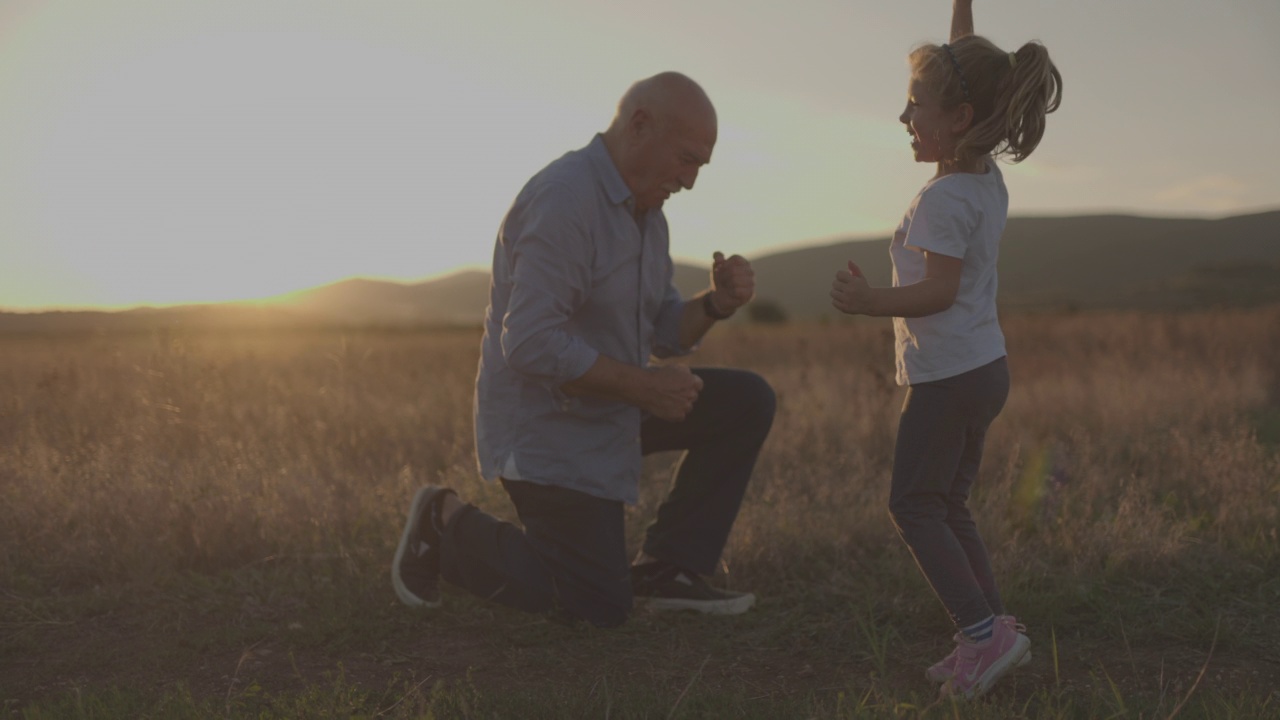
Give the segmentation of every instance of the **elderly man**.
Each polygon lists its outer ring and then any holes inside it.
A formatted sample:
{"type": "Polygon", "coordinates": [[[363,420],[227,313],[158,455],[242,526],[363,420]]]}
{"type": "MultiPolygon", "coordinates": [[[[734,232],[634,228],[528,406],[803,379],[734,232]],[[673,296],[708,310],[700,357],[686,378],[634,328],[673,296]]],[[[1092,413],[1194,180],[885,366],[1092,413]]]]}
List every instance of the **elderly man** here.
{"type": "Polygon", "coordinates": [[[672,194],[693,187],[700,168],[710,161],[717,134],[716,111],[700,86],[679,73],[664,73],[635,83],[625,94],[608,129],[583,148],[564,155],[531,178],[508,211],[497,237],[475,400],[476,447],[480,472],[486,480],[501,480],[524,528],[500,521],[461,500],[452,489],[428,486],[417,491],[392,565],[393,585],[401,601],[412,606],[438,607],[440,577],[479,596],[521,609],[609,627],[623,623],[638,597],[658,609],[689,609],[722,614],[744,613],[754,602],[754,595],[714,588],[704,580],[716,567],[774,414],[775,398],[770,386],[756,374],[738,370],[649,364],[649,358],[689,354],[715,322],[727,318],[754,296],[754,273],[745,258],[714,253],[709,289],[685,301],[673,286],[667,222],[661,207],[672,194]],[[633,564],[627,560],[623,505],[636,503],[642,453],[684,450],[669,493],[633,564]]]}

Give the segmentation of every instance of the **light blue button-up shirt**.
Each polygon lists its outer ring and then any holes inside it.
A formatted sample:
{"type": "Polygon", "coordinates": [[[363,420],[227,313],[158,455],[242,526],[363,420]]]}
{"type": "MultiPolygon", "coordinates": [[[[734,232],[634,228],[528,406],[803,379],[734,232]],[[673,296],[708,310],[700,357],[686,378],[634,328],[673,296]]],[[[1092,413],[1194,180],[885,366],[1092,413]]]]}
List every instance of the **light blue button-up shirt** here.
{"type": "Polygon", "coordinates": [[[638,221],[633,212],[634,200],[599,134],[584,148],[566,154],[532,177],[518,195],[499,229],[493,260],[491,288],[475,394],[476,446],[480,474],[488,481],[501,477],[568,488],[606,499],[636,503],[642,466],[639,437],[642,412],[633,405],[584,396],[568,397],[558,387],[585,374],[601,354],[625,363],[646,367],[651,356],[665,357],[690,353],[694,348],[681,346],[678,337],[684,302],[673,284],[668,225],[660,208],[647,211],[638,221]]]}

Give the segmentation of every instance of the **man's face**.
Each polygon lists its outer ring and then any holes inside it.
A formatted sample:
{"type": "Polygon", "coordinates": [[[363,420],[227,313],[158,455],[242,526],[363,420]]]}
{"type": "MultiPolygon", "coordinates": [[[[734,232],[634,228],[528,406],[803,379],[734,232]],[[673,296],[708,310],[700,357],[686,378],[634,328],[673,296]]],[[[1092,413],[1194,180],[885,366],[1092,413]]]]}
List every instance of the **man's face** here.
{"type": "Polygon", "coordinates": [[[636,160],[632,188],[637,210],[661,208],[666,199],[680,190],[693,188],[700,168],[709,162],[716,139],[715,120],[703,118],[671,118],[663,126],[652,126],[637,147],[636,160]]]}

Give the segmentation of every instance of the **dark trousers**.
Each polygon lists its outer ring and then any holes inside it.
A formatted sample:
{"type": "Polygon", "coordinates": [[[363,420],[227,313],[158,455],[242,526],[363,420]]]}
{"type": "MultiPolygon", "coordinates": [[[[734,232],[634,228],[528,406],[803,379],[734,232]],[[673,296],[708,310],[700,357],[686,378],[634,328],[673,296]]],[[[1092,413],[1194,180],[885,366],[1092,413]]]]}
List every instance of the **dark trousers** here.
{"type": "MultiPolygon", "coordinates": [[[[457,512],[446,526],[442,542],[442,578],[474,594],[527,612],[552,613],[610,628],[624,622],[633,605],[622,502],[598,498],[578,491],[521,481],[502,480],[524,528],[503,522],[470,505],[457,512]]],[[[670,491],[644,541],[644,552],[657,559],[703,575],[712,574],[723,550],[762,445],[771,426],[775,408],[774,392],[760,376],[743,370],[694,368],[705,384],[691,413],[683,422],[673,423],[649,417],[641,429],[642,453],[683,450],[670,491]]]]}
{"type": "Polygon", "coordinates": [[[979,470],[987,428],[1004,406],[1009,390],[1009,374],[1005,357],[992,363],[951,378],[910,386],[900,418],[890,496],[890,513],[901,536],[910,549],[920,569],[957,626],[965,627],[1004,612],[987,551],[966,502],[979,470]]]}

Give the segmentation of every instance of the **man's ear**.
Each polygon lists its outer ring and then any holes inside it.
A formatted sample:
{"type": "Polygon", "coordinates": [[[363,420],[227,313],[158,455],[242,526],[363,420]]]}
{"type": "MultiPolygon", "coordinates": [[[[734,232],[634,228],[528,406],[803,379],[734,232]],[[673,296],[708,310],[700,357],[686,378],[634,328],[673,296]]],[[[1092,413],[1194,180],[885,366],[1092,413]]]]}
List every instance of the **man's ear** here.
{"type": "Polygon", "coordinates": [[[653,117],[645,108],[637,108],[630,117],[627,125],[629,137],[636,142],[642,142],[655,131],[655,122],[653,117]]]}

